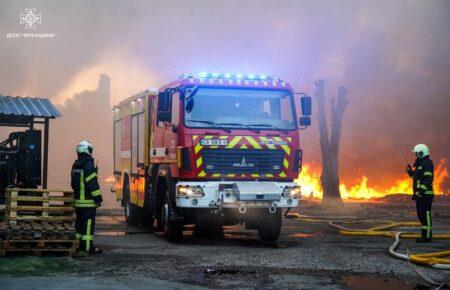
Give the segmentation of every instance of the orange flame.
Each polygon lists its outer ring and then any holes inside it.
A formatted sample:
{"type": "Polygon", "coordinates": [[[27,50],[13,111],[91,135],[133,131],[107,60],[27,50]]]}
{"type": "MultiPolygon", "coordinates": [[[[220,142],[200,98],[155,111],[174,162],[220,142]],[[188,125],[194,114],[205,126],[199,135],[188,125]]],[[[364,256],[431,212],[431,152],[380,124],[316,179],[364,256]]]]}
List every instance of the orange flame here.
{"type": "Polygon", "coordinates": [[[107,177],[102,180],[103,182],[107,182],[110,183],[115,181],[115,177],[114,176],[110,176],[108,177],[107,177]]]}
{"type": "Polygon", "coordinates": [[[295,180],[301,187],[301,193],[302,197],[305,197],[311,199],[322,199],[323,192],[322,191],[322,187],[320,181],[321,170],[321,166],[315,162],[303,164],[301,174],[300,172],[299,178],[295,180]]]}
{"type": "MultiPolygon", "coordinates": [[[[369,199],[381,197],[391,194],[403,193],[412,194],[412,179],[408,177],[398,179],[392,186],[387,188],[371,187],[368,184],[368,177],[364,175],[359,179],[359,183],[353,186],[349,187],[342,183],[339,186],[342,199],[369,199]]],[[[321,166],[315,162],[303,164],[303,168],[301,173],[296,181],[301,185],[302,196],[311,199],[321,199],[323,195],[320,179],[321,171],[321,166]]],[[[441,159],[435,169],[434,186],[434,190],[436,194],[444,194],[443,184],[445,179],[449,177],[449,173],[447,168],[445,159],[441,159]]]]}

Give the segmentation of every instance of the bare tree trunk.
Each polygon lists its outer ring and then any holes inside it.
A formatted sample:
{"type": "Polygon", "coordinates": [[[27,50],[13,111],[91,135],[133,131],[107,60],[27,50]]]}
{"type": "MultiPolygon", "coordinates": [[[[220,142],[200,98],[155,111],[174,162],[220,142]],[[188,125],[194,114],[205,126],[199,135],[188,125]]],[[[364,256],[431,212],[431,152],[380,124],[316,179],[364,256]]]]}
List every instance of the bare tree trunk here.
{"type": "Polygon", "coordinates": [[[318,107],[318,121],[320,136],[320,143],[322,154],[322,167],[321,182],[323,190],[323,201],[328,201],[341,200],[339,185],[339,159],[338,157],[341,132],[344,113],[348,103],[346,95],[348,91],[345,87],[339,87],[338,94],[338,100],[336,105],[334,98],[331,102],[331,136],[329,136],[325,110],[325,95],[324,80],[319,80],[315,82],[315,95],[317,99],[318,107]]]}

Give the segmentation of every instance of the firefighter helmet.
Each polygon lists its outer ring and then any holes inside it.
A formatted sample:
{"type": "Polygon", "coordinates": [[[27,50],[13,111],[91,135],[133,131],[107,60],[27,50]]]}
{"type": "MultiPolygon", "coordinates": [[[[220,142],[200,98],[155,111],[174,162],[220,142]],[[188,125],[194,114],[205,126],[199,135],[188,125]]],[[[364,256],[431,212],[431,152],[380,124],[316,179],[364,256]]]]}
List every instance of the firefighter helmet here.
{"type": "Polygon", "coordinates": [[[413,148],[412,152],[416,154],[417,157],[421,158],[429,155],[429,147],[424,144],[418,144],[413,148]]]}
{"type": "Polygon", "coordinates": [[[78,142],[77,149],[77,153],[84,154],[82,153],[91,155],[93,150],[93,146],[92,145],[89,141],[85,140],[84,140],[79,143],[78,142]]]}

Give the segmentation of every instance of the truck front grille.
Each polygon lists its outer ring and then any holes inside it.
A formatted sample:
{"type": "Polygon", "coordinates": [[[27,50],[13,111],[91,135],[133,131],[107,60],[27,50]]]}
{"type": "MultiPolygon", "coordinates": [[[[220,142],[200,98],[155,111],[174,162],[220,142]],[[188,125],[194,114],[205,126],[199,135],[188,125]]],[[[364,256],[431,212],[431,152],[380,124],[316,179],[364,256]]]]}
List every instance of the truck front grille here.
{"type": "Polygon", "coordinates": [[[247,149],[204,149],[202,152],[203,165],[206,173],[235,174],[279,174],[282,170],[284,154],[283,150],[269,150],[247,149]]]}

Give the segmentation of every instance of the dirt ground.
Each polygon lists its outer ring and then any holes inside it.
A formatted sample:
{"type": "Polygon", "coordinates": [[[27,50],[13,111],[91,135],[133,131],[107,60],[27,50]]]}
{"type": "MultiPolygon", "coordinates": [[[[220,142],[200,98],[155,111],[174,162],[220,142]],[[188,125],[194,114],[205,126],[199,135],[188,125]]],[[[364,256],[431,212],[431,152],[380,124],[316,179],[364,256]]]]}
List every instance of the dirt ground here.
{"type": "MultiPolygon", "coordinates": [[[[393,239],[380,237],[342,237],[337,230],[326,224],[284,219],[282,235],[277,243],[269,244],[259,241],[256,231],[246,231],[241,226],[226,227],[224,237],[215,239],[192,236],[192,227],[186,227],[183,241],[174,244],[166,242],[161,235],[145,228],[126,227],[122,210],[116,206],[114,201],[109,200],[99,212],[97,222],[96,243],[104,249],[103,255],[71,258],[70,267],[52,272],[0,273],[0,289],[191,289],[214,288],[275,289],[432,289],[406,262],[392,257],[387,253],[393,239]]],[[[383,219],[407,221],[415,216],[413,204],[347,203],[330,212],[311,202],[303,202],[297,213],[315,216],[331,215],[348,216],[379,216],[383,219]],[[408,217],[386,217],[391,214],[403,214],[408,217]]],[[[411,240],[404,240],[399,250],[404,253],[407,245],[413,253],[437,251],[450,249],[450,241],[435,241],[430,244],[417,244],[411,240]]],[[[450,232],[450,207],[434,205],[434,233],[450,232]]],[[[419,267],[420,271],[436,281],[450,283],[450,271],[419,267]]],[[[358,225],[358,227],[367,227],[370,225],[358,225]]]]}

